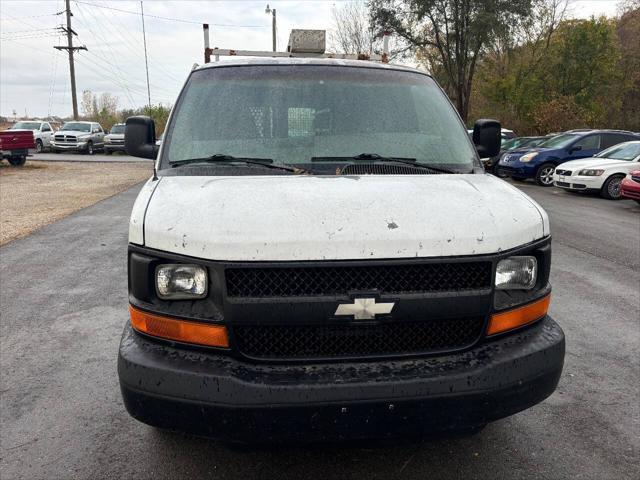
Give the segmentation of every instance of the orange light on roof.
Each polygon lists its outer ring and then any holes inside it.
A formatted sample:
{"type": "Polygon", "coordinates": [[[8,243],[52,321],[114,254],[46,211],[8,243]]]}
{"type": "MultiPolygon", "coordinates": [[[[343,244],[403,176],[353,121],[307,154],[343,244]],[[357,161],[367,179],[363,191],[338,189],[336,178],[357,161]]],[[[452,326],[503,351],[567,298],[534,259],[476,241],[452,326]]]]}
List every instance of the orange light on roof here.
{"type": "Polygon", "coordinates": [[[492,315],[488,326],[487,335],[493,335],[521,327],[540,319],[546,315],[550,302],[551,295],[549,294],[544,297],[536,301],[514,309],[492,315]]]}
{"type": "Polygon", "coordinates": [[[227,331],[224,326],[193,322],[161,316],[141,311],[130,305],[129,308],[132,327],[137,331],[143,333],[156,337],[192,344],[224,348],[229,348],[229,343],[227,331]]]}

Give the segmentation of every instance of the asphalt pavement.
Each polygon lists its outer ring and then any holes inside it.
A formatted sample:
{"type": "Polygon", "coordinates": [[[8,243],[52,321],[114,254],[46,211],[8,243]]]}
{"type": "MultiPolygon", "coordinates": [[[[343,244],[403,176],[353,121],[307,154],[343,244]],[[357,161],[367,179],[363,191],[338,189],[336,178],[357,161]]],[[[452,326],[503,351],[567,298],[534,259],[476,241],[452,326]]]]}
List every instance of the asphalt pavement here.
{"type": "Polygon", "coordinates": [[[103,201],[0,248],[0,375],[0,477],[4,480],[23,478],[97,478],[338,479],[440,478],[483,479],[527,478],[544,479],[640,479],[640,205],[630,201],[615,202],[528,185],[517,185],[538,200],[550,214],[554,239],[552,277],[554,290],[551,314],[565,329],[567,344],[566,366],[557,391],[547,401],[517,415],[492,424],[474,438],[435,438],[419,444],[304,446],[238,451],[206,439],[160,432],[129,418],[121,401],[116,372],[116,356],[121,331],[127,319],[126,253],[128,216],[139,187],[103,201]]]}

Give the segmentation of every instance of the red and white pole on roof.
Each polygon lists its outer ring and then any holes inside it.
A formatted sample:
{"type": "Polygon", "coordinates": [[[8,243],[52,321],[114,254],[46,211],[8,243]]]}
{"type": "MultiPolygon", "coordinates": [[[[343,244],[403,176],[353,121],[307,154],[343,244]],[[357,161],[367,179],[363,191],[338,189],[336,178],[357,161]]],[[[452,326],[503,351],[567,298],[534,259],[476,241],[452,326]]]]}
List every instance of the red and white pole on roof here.
{"type": "Polygon", "coordinates": [[[210,61],[211,53],[209,33],[209,24],[204,23],[203,25],[204,43],[204,63],[209,63],[210,61]]]}

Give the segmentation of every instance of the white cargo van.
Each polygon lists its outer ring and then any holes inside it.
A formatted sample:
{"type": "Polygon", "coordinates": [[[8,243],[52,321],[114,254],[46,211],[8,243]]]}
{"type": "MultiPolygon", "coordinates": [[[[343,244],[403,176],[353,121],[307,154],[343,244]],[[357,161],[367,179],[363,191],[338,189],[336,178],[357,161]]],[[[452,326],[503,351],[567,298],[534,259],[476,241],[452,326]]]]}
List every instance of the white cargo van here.
{"type": "Polygon", "coordinates": [[[478,431],[488,422],[519,412],[543,400],[555,390],[564,363],[564,334],[549,316],[551,243],[548,217],[541,207],[521,191],[483,171],[479,158],[496,155],[500,144],[500,123],[486,119],[476,122],[472,140],[446,95],[429,75],[411,68],[367,62],[316,58],[263,58],[210,63],[193,70],[177,100],[159,148],[151,119],[130,117],[125,125],[127,153],[156,160],[156,173],[142,189],[131,213],[128,262],[130,314],[120,345],[118,370],[125,406],[133,417],[156,427],[194,432],[231,441],[315,440],[418,435],[436,430],[478,431]]]}

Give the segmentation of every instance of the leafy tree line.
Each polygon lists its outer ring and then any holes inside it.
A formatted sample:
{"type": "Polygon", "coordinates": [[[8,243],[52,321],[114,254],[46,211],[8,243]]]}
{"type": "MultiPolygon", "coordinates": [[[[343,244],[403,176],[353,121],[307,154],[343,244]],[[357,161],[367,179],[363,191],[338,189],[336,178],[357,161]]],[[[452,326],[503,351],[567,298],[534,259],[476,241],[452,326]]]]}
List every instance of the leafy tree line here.
{"type": "Polygon", "coordinates": [[[501,54],[494,51],[488,53],[478,67],[477,80],[473,87],[471,117],[494,116],[520,133],[544,133],[577,128],[618,128],[640,132],[640,8],[631,8],[612,20],[604,17],[582,20],[562,20],[544,43],[527,42],[516,45],[501,54]]]}
{"type": "Polygon", "coordinates": [[[113,125],[117,123],[122,123],[129,117],[137,115],[145,115],[151,117],[155,122],[157,136],[164,131],[172,106],[160,104],[141,107],[134,109],[118,109],[118,98],[109,93],[95,94],[88,90],[84,90],[82,95],[81,102],[82,119],[99,122],[105,130],[110,130],[113,125]]]}
{"type": "Polygon", "coordinates": [[[464,121],[470,125],[478,117],[495,117],[521,134],[540,133],[583,127],[623,128],[640,131],[640,0],[625,0],[616,18],[593,18],[586,20],[571,20],[566,18],[567,0],[368,0],[371,29],[391,31],[424,68],[431,72],[453,101],[464,121]]]}

